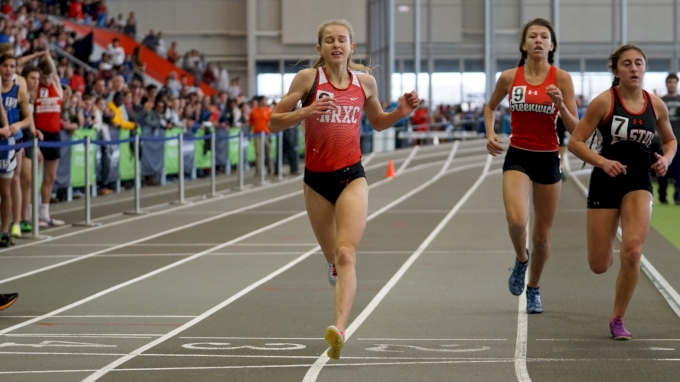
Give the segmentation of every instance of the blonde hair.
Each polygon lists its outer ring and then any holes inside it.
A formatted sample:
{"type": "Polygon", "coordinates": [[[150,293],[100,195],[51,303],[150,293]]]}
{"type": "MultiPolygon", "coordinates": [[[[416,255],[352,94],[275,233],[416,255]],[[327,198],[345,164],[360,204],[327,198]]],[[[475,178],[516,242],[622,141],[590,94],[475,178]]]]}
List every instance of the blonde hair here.
{"type": "MultiPolygon", "coordinates": [[[[323,33],[327,27],[337,25],[345,27],[349,33],[350,43],[354,42],[353,41],[353,29],[349,21],[342,19],[336,19],[332,20],[328,20],[318,26],[318,45],[321,46],[323,39],[323,33]]],[[[368,74],[371,72],[371,68],[362,64],[353,61],[350,53],[348,58],[347,65],[348,69],[354,71],[362,71],[368,74]]],[[[315,69],[322,66],[326,64],[324,57],[322,55],[310,66],[315,69]]]]}

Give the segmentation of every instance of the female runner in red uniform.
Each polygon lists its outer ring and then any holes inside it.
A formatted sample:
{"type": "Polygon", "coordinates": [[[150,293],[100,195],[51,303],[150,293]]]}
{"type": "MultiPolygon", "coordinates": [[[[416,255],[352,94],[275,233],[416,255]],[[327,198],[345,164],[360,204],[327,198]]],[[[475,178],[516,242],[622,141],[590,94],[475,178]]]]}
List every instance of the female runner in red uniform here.
{"type": "Polygon", "coordinates": [[[272,134],[305,121],[305,160],[304,191],[306,207],[313,230],[328,263],[329,277],[331,284],[335,283],[333,274],[337,266],[337,285],[335,289],[335,324],[326,328],[325,337],[330,346],[328,357],[338,360],[344,341],[343,337],[356,291],[356,250],[366,227],[368,203],[368,187],[361,162],[360,139],[360,122],[363,110],[366,114],[372,128],[378,131],[385,130],[409,114],[417,107],[419,100],[415,92],[407,93],[399,100],[398,107],[390,113],[384,113],[378,98],[376,81],[370,74],[356,73],[356,71],[370,72],[369,68],[352,62],[351,55],[355,47],[352,26],[346,20],[330,20],[319,26],[317,50],[320,56],[312,68],[300,71],[295,77],[288,92],[280,101],[270,117],[269,128],[272,134]],[[301,100],[303,107],[292,111],[301,100]]]}
{"type": "Polygon", "coordinates": [[[502,153],[501,139],[494,132],[495,111],[505,96],[509,94],[512,133],[508,150],[503,167],[503,195],[509,231],[516,255],[515,264],[508,282],[510,291],[514,295],[520,296],[524,289],[525,274],[529,261],[529,251],[526,247],[527,224],[529,216],[529,194],[533,192],[534,219],[532,232],[531,271],[526,293],[528,313],[539,313],[543,311],[539,291],[541,273],[550,253],[550,235],[558,204],[560,191],[561,171],[558,139],[556,129],[556,119],[558,111],[571,133],[577,121],[577,113],[572,80],[568,73],[553,66],[553,57],[557,47],[556,35],[551,24],[546,20],[537,18],[524,25],[520,47],[522,55],[518,68],[510,69],[503,72],[498,80],[494,91],[484,110],[484,120],[487,127],[487,148],[490,154],[495,156],[502,153]]]}

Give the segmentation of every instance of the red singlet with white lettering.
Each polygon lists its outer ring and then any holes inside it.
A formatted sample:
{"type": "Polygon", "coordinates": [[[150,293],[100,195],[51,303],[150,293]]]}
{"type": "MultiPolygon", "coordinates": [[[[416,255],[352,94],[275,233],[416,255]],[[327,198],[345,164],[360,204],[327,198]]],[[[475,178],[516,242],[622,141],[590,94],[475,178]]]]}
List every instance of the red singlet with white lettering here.
{"type": "Polygon", "coordinates": [[[320,115],[305,119],[305,167],[314,172],[331,172],[355,164],[361,160],[360,139],[362,110],[365,100],[365,94],[359,79],[355,73],[349,72],[351,77],[350,85],[344,89],[338,89],[330,83],[323,67],[319,67],[317,71],[317,78],[314,93],[306,106],[323,97],[334,97],[337,109],[326,115],[320,115]]]}
{"type": "Polygon", "coordinates": [[[509,95],[509,99],[511,114],[511,129],[510,146],[531,151],[558,151],[559,145],[556,128],[556,122],[558,110],[546,92],[546,87],[551,84],[556,85],[556,67],[551,66],[543,83],[536,86],[527,83],[524,76],[524,66],[519,66],[516,72],[509,95]]]}
{"type": "Polygon", "coordinates": [[[53,83],[46,87],[39,83],[36,94],[37,96],[34,105],[34,122],[37,129],[44,132],[53,133],[58,133],[60,130],[60,122],[61,116],[62,100],[57,91],[53,83]]]}

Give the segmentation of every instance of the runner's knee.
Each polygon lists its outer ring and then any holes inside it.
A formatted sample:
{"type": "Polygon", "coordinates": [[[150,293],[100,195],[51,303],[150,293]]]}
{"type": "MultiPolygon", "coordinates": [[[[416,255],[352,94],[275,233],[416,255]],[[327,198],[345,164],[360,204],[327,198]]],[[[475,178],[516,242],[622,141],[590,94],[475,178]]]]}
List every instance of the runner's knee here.
{"type": "Polygon", "coordinates": [[[341,267],[345,267],[354,266],[356,261],[355,256],[355,250],[349,246],[342,245],[336,248],[336,265],[341,267]]]}

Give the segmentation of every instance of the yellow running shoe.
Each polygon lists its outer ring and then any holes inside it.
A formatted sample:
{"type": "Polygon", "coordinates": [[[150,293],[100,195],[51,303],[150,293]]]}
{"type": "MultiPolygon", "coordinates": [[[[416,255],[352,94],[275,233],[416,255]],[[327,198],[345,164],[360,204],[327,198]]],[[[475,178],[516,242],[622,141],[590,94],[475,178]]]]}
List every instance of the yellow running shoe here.
{"type": "Polygon", "coordinates": [[[340,359],[340,353],[343,347],[344,343],[344,338],[341,332],[333,325],[326,329],[324,337],[328,343],[330,347],[327,352],[328,357],[335,360],[340,359]]]}
{"type": "Polygon", "coordinates": [[[20,238],[22,235],[22,233],[21,228],[19,224],[12,224],[11,231],[11,236],[16,238],[20,238]]]}

